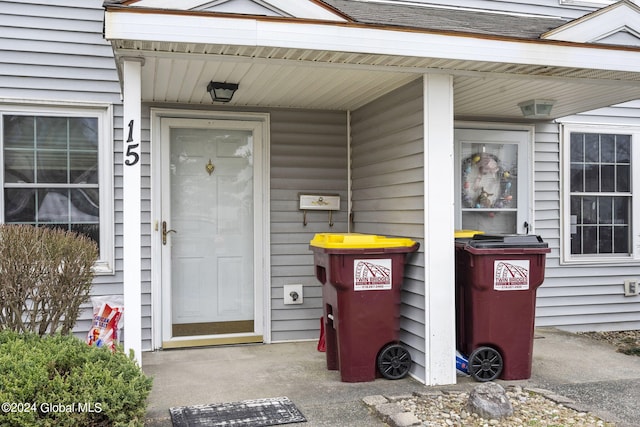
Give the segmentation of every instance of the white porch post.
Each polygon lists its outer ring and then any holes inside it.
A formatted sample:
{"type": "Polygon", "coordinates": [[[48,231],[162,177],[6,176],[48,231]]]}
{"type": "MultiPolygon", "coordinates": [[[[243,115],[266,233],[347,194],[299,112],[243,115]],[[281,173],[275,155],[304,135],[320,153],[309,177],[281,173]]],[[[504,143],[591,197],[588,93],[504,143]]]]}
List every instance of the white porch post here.
{"type": "Polygon", "coordinates": [[[424,213],[425,239],[425,308],[426,369],[425,378],[427,385],[455,384],[456,380],[455,365],[455,279],[454,228],[454,159],[453,78],[448,75],[427,75],[423,77],[424,103],[424,162],[425,166],[424,179],[425,204],[424,213]]]}
{"type": "Polygon", "coordinates": [[[125,324],[124,345],[127,352],[134,350],[136,361],[141,365],[141,224],[141,196],[140,151],[141,133],[140,127],[141,113],[141,68],[143,64],[142,58],[123,58],[123,96],[124,100],[123,111],[123,259],[124,313],[125,324]]]}

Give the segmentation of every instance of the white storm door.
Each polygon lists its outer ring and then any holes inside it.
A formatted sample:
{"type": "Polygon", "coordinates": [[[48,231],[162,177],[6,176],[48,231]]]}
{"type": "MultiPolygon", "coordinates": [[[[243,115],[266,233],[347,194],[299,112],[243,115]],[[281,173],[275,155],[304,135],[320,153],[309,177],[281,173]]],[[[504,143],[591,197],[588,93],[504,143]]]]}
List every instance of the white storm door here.
{"type": "Polygon", "coordinates": [[[533,232],[532,223],[532,191],[531,138],[532,132],[525,130],[455,129],[456,169],[455,173],[456,193],[456,212],[455,225],[456,229],[479,230],[488,233],[515,234],[528,234],[533,232]]]}
{"type": "Polygon", "coordinates": [[[160,228],[162,244],[163,318],[163,341],[178,339],[201,339],[207,337],[260,335],[262,331],[262,304],[256,284],[257,272],[256,249],[260,239],[256,237],[256,223],[258,216],[255,207],[257,194],[254,176],[254,160],[261,136],[260,123],[224,120],[164,118],[161,122],[162,136],[162,217],[160,228]]]}

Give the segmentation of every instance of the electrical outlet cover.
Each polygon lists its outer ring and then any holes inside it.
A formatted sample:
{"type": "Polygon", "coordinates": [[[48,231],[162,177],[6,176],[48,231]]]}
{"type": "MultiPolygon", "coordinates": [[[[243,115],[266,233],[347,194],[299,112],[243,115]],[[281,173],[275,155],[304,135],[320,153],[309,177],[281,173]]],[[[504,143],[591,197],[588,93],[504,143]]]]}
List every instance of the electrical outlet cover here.
{"type": "Polygon", "coordinates": [[[303,284],[292,284],[290,285],[284,285],[284,304],[286,305],[299,304],[303,304],[303,284]]]}
{"type": "Polygon", "coordinates": [[[640,282],[636,280],[625,280],[624,283],[624,295],[627,296],[636,296],[640,294],[640,282]]]}

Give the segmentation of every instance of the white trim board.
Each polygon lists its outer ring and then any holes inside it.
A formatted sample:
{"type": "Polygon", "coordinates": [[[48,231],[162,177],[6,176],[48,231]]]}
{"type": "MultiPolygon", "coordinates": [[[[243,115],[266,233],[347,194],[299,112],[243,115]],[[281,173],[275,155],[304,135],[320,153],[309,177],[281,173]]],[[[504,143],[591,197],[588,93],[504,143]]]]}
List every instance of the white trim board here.
{"type": "Polygon", "coordinates": [[[328,23],[290,22],[248,18],[228,18],[213,16],[159,14],[142,14],[133,12],[107,11],[105,15],[105,39],[110,40],[134,40],[173,43],[191,43],[225,45],[277,47],[296,49],[306,49],[417,57],[499,62],[533,65],[556,66],[633,72],[640,72],[640,63],[634,50],[607,47],[567,45],[542,41],[538,42],[474,37],[414,31],[410,32],[393,29],[366,28],[362,26],[345,26],[328,23]]]}

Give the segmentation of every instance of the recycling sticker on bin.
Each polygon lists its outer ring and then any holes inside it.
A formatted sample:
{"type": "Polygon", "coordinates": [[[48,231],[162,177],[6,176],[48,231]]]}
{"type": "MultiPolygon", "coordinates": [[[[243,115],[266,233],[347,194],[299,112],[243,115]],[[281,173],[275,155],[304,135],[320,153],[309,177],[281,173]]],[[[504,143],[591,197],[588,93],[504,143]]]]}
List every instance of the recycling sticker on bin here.
{"type": "Polygon", "coordinates": [[[529,290],[529,282],[530,260],[494,260],[494,290],[502,291],[519,290],[529,290]]]}
{"type": "Polygon", "coordinates": [[[392,285],[391,281],[392,277],[392,259],[354,259],[354,291],[381,290],[392,290],[392,285]]]}

